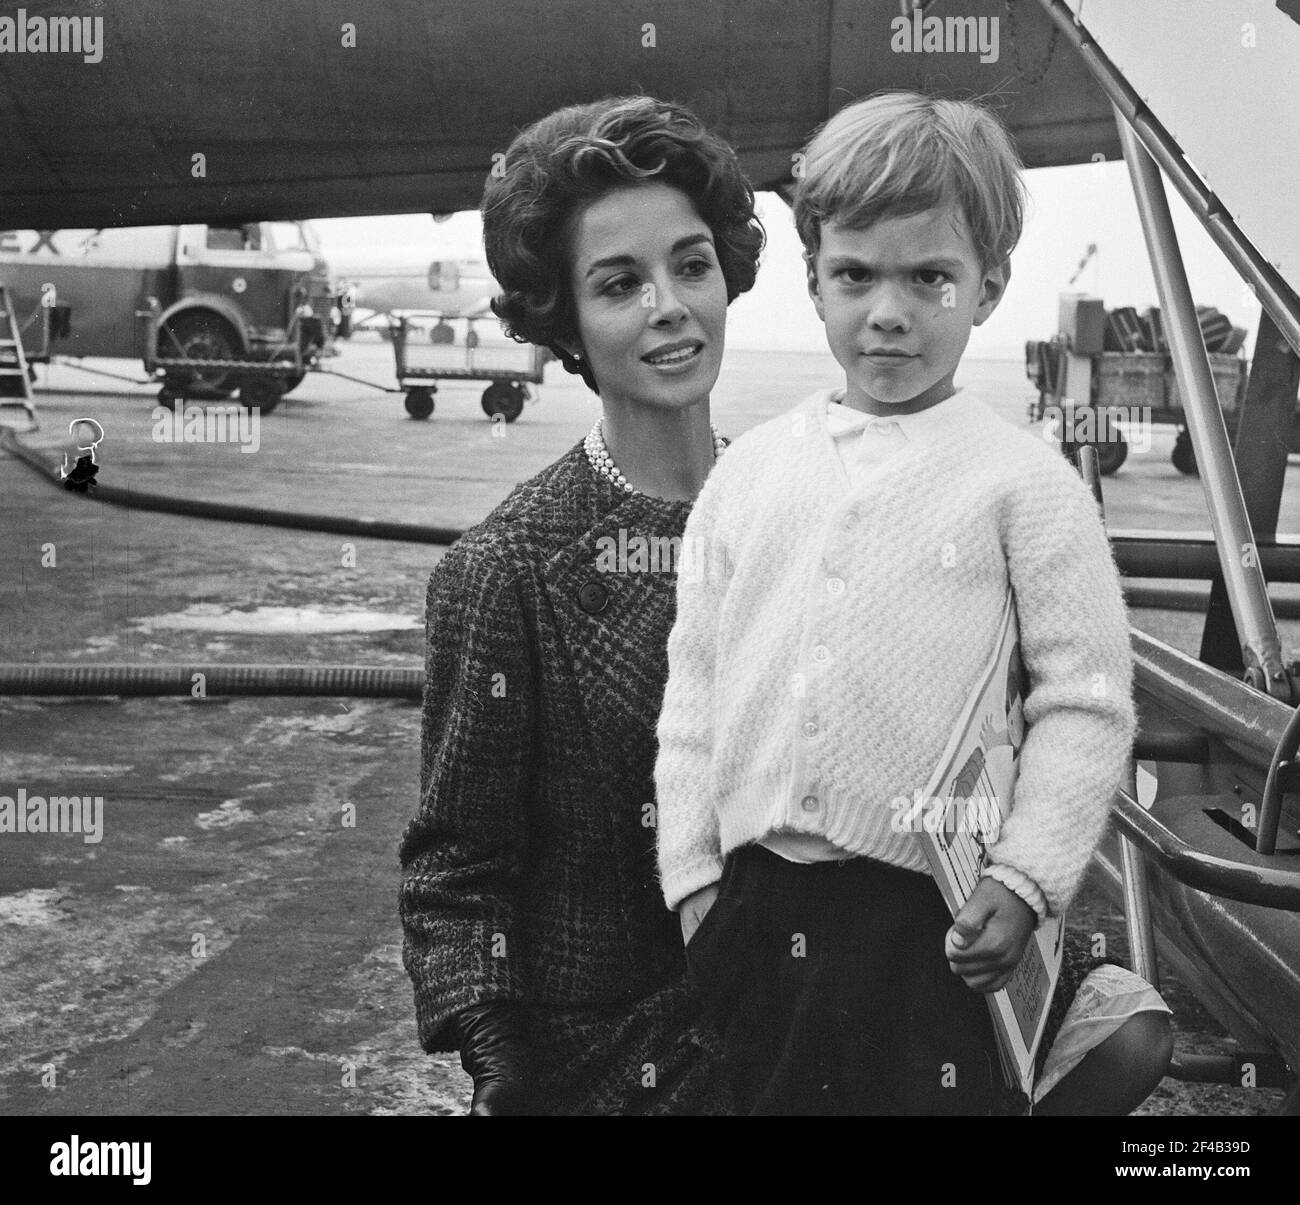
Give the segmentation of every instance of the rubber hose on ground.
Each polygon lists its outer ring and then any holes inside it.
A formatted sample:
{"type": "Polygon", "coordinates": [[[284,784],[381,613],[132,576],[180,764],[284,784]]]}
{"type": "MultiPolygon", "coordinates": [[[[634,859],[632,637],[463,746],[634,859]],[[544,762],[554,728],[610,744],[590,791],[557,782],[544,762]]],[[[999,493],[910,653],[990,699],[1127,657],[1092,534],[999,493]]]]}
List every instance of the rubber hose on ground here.
{"type": "MultiPolygon", "coordinates": [[[[140,511],[152,511],[192,517],[387,540],[450,546],[463,534],[462,530],[415,524],[287,511],[177,497],[104,484],[96,484],[93,494],[85,495],[95,500],[140,511]]],[[[0,430],[0,446],[55,485],[60,484],[58,476],[59,466],[19,440],[10,429],[0,430]]]]}
{"type": "Polygon", "coordinates": [[[46,664],[0,663],[0,695],[49,695],[194,696],[200,674],[204,696],[299,696],[421,699],[424,670],[344,666],[242,665],[237,666],[80,664],[74,663],[46,664]]]}

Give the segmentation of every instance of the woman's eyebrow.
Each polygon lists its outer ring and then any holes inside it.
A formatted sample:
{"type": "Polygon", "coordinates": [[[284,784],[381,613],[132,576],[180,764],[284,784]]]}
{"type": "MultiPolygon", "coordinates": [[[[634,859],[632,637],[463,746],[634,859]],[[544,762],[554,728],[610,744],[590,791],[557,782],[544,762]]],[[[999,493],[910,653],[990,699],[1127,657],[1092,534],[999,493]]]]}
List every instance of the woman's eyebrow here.
{"type": "MultiPolygon", "coordinates": [[[[588,277],[599,269],[607,267],[627,266],[636,262],[635,256],[627,254],[605,257],[592,262],[584,275],[588,277]]],[[[689,247],[703,243],[712,245],[713,241],[712,236],[706,233],[696,233],[677,240],[670,249],[670,254],[675,254],[689,247]]]]}

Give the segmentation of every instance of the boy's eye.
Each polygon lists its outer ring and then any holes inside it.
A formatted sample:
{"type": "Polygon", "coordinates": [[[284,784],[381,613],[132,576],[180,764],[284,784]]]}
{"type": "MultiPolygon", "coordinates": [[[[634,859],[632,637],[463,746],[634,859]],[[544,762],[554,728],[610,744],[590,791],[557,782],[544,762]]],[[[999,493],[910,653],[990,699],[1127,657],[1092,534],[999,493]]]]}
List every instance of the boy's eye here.
{"type": "Polygon", "coordinates": [[[946,282],[949,278],[948,273],[937,269],[922,269],[917,272],[918,279],[920,277],[922,283],[929,286],[938,286],[946,282]]]}
{"type": "Polygon", "coordinates": [[[859,267],[845,267],[837,270],[834,274],[839,279],[855,284],[865,283],[870,275],[867,269],[859,267]]]}

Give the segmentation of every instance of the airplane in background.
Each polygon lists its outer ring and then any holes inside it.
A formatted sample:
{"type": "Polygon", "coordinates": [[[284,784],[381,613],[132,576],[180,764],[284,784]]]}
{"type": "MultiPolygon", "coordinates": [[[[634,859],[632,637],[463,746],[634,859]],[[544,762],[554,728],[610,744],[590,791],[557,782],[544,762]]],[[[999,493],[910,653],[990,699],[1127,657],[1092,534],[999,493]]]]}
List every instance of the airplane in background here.
{"type": "Polygon", "coordinates": [[[434,342],[451,342],[451,328],[444,319],[489,317],[489,303],[498,288],[481,254],[434,260],[425,267],[412,266],[409,258],[380,260],[363,258],[353,261],[335,256],[332,265],[338,277],[346,311],[350,311],[350,319],[340,332],[345,336],[355,331],[373,329],[388,337],[393,319],[405,318],[414,325],[430,325],[420,320],[431,318],[430,335],[434,342]]]}

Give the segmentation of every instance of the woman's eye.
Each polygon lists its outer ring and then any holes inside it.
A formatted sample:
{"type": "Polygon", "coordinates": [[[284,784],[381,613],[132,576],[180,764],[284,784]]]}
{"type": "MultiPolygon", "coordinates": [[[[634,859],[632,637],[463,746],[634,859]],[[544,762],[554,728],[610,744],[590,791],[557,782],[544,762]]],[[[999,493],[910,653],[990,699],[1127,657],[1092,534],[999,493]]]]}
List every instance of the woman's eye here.
{"type": "Polygon", "coordinates": [[[618,276],[606,281],[601,287],[600,292],[604,295],[615,297],[620,297],[625,295],[636,288],[636,282],[631,276],[618,276]]]}
{"type": "Polygon", "coordinates": [[[682,266],[682,272],[689,276],[702,276],[712,269],[713,264],[708,260],[703,258],[696,258],[685,262],[682,266]]]}

